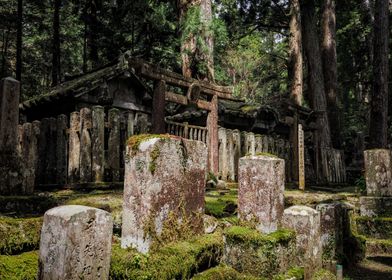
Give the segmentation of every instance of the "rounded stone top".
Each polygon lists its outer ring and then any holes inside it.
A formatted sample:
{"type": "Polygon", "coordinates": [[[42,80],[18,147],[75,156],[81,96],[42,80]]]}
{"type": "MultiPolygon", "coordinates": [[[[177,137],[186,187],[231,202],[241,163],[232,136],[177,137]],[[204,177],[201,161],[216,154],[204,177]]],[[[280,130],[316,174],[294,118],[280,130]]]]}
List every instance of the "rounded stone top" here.
{"type": "Polygon", "coordinates": [[[111,215],[108,212],[97,208],[79,205],[63,205],[65,206],[60,206],[50,209],[46,211],[45,216],[49,215],[50,216],[57,216],[67,220],[71,218],[72,216],[89,211],[93,211],[97,213],[97,214],[106,215],[111,215]]]}
{"type": "Polygon", "coordinates": [[[319,212],[314,209],[304,205],[294,205],[284,210],[284,214],[295,215],[308,216],[313,215],[317,215],[319,212]]]}

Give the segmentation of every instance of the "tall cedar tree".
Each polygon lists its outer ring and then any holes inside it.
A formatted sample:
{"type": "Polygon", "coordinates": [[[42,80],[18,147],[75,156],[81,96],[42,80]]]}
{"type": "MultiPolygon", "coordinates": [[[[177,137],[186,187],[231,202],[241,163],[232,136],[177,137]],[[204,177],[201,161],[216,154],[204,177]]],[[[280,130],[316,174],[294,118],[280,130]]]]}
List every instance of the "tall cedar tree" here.
{"type": "Polygon", "coordinates": [[[340,129],[339,112],[337,104],[337,65],[336,42],[336,27],[335,4],[335,0],[324,0],[324,4],[322,16],[322,28],[323,34],[321,46],[324,83],[327,100],[328,115],[330,124],[332,143],[335,148],[340,148],[340,129]]]}
{"type": "Polygon", "coordinates": [[[375,0],[375,7],[374,34],[374,43],[373,86],[370,117],[369,138],[369,148],[387,148],[387,128],[388,106],[388,54],[389,30],[388,28],[389,22],[388,18],[389,14],[389,5],[388,0],[375,0]]]}
{"type": "Polygon", "coordinates": [[[60,67],[61,67],[60,62],[60,57],[61,53],[60,48],[60,12],[61,0],[54,0],[53,25],[53,42],[52,49],[53,47],[52,54],[52,86],[56,86],[60,81],[60,76],[61,72],[60,67]]]}
{"type": "Polygon", "coordinates": [[[18,0],[17,15],[17,32],[16,53],[16,79],[21,82],[22,68],[22,42],[23,34],[22,36],[23,30],[23,0],[18,0]]]}

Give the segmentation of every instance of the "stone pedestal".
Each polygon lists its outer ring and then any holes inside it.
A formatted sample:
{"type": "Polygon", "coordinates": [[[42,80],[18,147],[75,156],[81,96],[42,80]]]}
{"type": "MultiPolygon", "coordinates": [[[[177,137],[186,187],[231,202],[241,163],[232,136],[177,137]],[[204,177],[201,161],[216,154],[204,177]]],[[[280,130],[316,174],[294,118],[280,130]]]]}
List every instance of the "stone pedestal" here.
{"type": "Polygon", "coordinates": [[[262,156],[247,156],[240,158],[239,165],[238,213],[241,220],[256,224],[255,225],[258,230],[263,233],[270,233],[277,230],[281,223],[284,207],[284,197],[285,167],[284,160],[273,156],[262,156]]]}
{"type": "Polygon", "coordinates": [[[113,224],[112,218],[108,212],[98,209],[90,207],[75,205],[57,207],[49,210],[45,214],[41,234],[39,260],[39,268],[38,279],[46,279],[50,280],[57,279],[109,279],[109,274],[111,250],[111,243],[113,224]]]}
{"type": "Polygon", "coordinates": [[[392,162],[391,151],[387,149],[373,149],[364,151],[365,165],[366,189],[368,196],[392,196],[392,162]]]}
{"type": "Polygon", "coordinates": [[[375,217],[379,216],[384,217],[392,217],[392,197],[384,197],[362,196],[364,197],[360,197],[360,216],[375,217]]]}
{"type": "Polygon", "coordinates": [[[146,253],[154,246],[158,246],[167,241],[171,241],[181,237],[181,234],[191,234],[203,232],[203,223],[205,183],[205,178],[207,170],[207,148],[203,142],[188,140],[167,135],[156,136],[146,135],[132,136],[128,141],[125,170],[122,239],[122,247],[135,247],[139,252],[146,253]]]}
{"type": "Polygon", "coordinates": [[[300,206],[296,205],[284,210],[282,227],[294,230],[296,233],[297,262],[305,268],[305,279],[311,279],[312,275],[322,267],[322,248],[320,234],[320,213],[312,208],[305,206],[300,206]]]}
{"type": "MultiPolygon", "coordinates": [[[[327,262],[340,261],[339,257],[343,256],[343,208],[341,202],[335,202],[331,203],[326,203],[320,204],[316,206],[316,210],[320,212],[321,230],[320,234],[323,252],[323,261],[327,262]]],[[[324,264],[327,266],[328,264],[324,264]]]]}

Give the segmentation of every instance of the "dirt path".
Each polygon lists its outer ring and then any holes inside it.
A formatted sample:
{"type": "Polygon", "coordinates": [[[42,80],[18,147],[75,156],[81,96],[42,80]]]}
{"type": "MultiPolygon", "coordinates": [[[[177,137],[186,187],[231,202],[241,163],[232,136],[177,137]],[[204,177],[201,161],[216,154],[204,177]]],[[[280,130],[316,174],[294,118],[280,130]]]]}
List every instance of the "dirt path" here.
{"type": "Polygon", "coordinates": [[[376,257],[372,258],[368,258],[355,266],[351,267],[346,270],[345,276],[353,280],[392,280],[392,257],[376,257]]]}

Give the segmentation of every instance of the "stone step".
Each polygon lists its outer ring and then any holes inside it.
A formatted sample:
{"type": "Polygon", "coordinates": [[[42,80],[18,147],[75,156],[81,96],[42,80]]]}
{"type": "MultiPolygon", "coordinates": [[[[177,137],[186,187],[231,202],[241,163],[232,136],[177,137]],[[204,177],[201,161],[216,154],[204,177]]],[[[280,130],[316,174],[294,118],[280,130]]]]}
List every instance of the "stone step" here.
{"type": "Polygon", "coordinates": [[[366,257],[392,257],[392,239],[366,239],[366,257]]]}
{"type": "Polygon", "coordinates": [[[368,238],[377,239],[392,239],[392,217],[379,217],[375,218],[363,217],[356,217],[356,224],[358,233],[368,238]]]}

